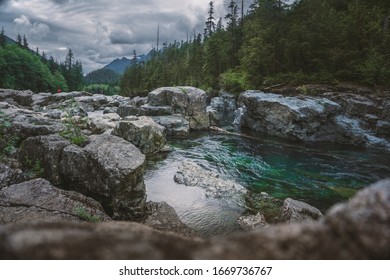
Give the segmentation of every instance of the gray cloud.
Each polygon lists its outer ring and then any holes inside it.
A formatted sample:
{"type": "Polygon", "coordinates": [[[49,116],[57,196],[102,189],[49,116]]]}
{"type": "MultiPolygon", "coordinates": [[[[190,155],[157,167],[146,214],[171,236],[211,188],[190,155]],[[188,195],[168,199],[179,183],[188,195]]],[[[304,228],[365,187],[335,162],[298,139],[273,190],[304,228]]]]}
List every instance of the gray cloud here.
{"type": "MultiPolygon", "coordinates": [[[[84,70],[88,72],[102,67],[113,59],[124,56],[131,57],[133,50],[142,53],[148,52],[156,43],[157,24],[160,23],[161,42],[169,42],[185,40],[188,33],[192,35],[195,29],[197,33],[202,32],[207,14],[209,0],[172,0],[168,1],[150,0],[118,0],[114,1],[98,0],[93,1],[77,0],[0,0],[0,26],[4,26],[7,35],[14,38],[18,33],[25,34],[32,48],[38,47],[48,55],[52,55],[60,61],[64,59],[67,49],[71,48],[75,54],[75,57],[83,62],[84,70]]],[[[215,0],[216,18],[224,15],[224,0],[215,0]]]]}

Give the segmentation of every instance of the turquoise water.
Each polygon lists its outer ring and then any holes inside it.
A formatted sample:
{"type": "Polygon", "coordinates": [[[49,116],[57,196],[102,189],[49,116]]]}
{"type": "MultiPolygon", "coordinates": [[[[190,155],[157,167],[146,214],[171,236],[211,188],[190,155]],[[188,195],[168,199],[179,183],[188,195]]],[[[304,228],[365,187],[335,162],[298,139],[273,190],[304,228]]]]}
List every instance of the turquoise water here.
{"type": "Polygon", "coordinates": [[[390,153],[379,150],[359,149],[343,146],[319,143],[310,144],[306,143],[293,143],[274,138],[254,139],[243,137],[203,133],[194,135],[189,139],[172,140],[168,143],[175,149],[174,151],[162,157],[149,159],[145,180],[149,200],[156,201],[165,201],[174,207],[179,216],[185,223],[205,236],[228,233],[238,229],[237,218],[248,211],[248,197],[235,198],[222,200],[206,198],[202,189],[175,184],[173,177],[181,162],[188,160],[194,161],[209,169],[220,173],[222,177],[236,181],[249,190],[248,196],[256,197],[257,193],[266,192],[275,198],[284,199],[288,197],[306,202],[325,212],[335,203],[347,200],[363,187],[371,183],[390,176],[390,153]]]}

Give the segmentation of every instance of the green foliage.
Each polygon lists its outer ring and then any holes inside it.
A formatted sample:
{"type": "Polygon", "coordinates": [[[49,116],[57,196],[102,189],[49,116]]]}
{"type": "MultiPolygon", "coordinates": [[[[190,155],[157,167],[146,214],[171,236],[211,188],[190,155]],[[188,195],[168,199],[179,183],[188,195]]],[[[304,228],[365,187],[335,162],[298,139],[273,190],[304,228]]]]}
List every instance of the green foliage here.
{"type": "Polygon", "coordinates": [[[119,86],[114,86],[106,84],[89,84],[91,85],[86,85],[83,90],[94,94],[103,94],[109,96],[116,95],[120,94],[120,90],[119,86]]]}
{"type": "Polygon", "coordinates": [[[43,168],[40,160],[36,160],[34,161],[27,157],[25,157],[24,163],[25,165],[29,170],[28,174],[30,175],[28,176],[34,178],[42,176],[44,173],[44,168],[43,168]]]}
{"type": "Polygon", "coordinates": [[[5,112],[0,111],[0,159],[1,159],[5,156],[9,156],[13,154],[15,151],[19,141],[19,138],[15,136],[10,135],[8,132],[9,130],[12,126],[12,122],[8,116],[3,113],[5,112]]]}
{"type": "Polygon", "coordinates": [[[70,100],[70,101],[65,109],[65,113],[62,122],[65,124],[66,128],[65,130],[59,133],[63,137],[69,140],[74,144],[80,146],[84,144],[87,140],[87,137],[82,134],[82,128],[86,127],[88,121],[88,117],[82,117],[75,114],[80,110],[80,106],[74,99],[70,100]]]}
{"type": "Polygon", "coordinates": [[[101,222],[101,218],[100,217],[95,215],[91,215],[85,208],[81,207],[75,207],[73,210],[74,214],[80,218],[86,221],[95,223],[100,222],[101,222]]]}
{"type": "Polygon", "coordinates": [[[222,77],[222,86],[224,89],[233,93],[240,93],[246,89],[247,89],[246,82],[245,74],[240,71],[234,71],[230,70],[221,75],[222,77]]]}
{"type": "Polygon", "coordinates": [[[188,42],[166,44],[147,64],[129,68],[120,83],[122,94],[132,95],[161,86],[186,85],[217,89],[223,87],[228,90],[239,91],[246,88],[256,89],[281,83],[303,84],[308,83],[332,83],[336,81],[362,82],[370,85],[383,86],[390,86],[390,23],[390,1],[308,0],[292,1],[270,0],[260,0],[254,2],[248,14],[239,16],[238,1],[227,1],[228,13],[225,17],[228,23],[224,28],[220,22],[215,29],[214,14],[211,7],[206,16],[205,36],[203,40],[200,35],[194,35],[188,42]]]}

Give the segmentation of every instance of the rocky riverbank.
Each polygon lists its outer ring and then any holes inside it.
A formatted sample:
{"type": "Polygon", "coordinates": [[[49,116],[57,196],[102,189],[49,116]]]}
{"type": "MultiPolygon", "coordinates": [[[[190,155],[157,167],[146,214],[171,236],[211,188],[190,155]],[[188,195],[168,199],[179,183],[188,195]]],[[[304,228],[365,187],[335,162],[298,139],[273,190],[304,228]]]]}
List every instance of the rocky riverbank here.
{"type": "MultiPolygon", "coordinates": [[[[265,257],[280,258],[282,253],[271,254],[271,248],[286,238],[296,238],[295,233],[308,230],[308,238],[316,233],[322,236],[340,226],[332,223],[342,214],[329,214],[324,218],[319,210],[305,203],[290,199],[281,202],[263,193],[259,199],[272,206],[272,210],[262,207],[252,209],[253,215],[241,217],[239,223],[244,230],[259,231],[259,235],[252,233],[247,236],[224,238],[222,242],[201,239],[179,219],[173,208],[165,203],[147,202],[143,175],[148,155],[168,152],[166,137],[187,137],[191,131],[208,129],[212,125],[232,124],[236,110],[235,124],[258,132],[306,141],[326,141],[389,149],[386,127],[388,120],[386,101],[376,110],[351,109],[351,102],[341,101],[344,97],[331,98],[319,97],[285,97],[281,95],[252,92],[244,92],[237,101],[233,95],[223,94],[207,104],[207,94],[201,90],[189,87],[159,88],[145,98],[127,98],[116,96],[93,95],[85,92],[77,92],[54,94],[0,89],[0,148],[1,152],[0,181],[0,257],[7,258],[203,258],[245,258],[243,254],[234,254],[234,246],[241,247],[244,253],[248,250],[239,240],[253,237],[257,240],[270,238],[269,233],[276,232],[274,241],[263,255],[248,254],[249,258],[265,257]],[[83,243],[88,247],[101,242],[101,247],[108,246],[102,239],[121,248],[122,242],[143,244],[134,249],[128,248],[122,252],[115,250],[104,256],[94,249],[87,256],[81,251],[70,252],[70,247],[83,243]],[[28,232],[48,237],[53,230],[62,232],[59,236],[41,239],[43,244],[31,244],[28,232]],[[16,247],[14,239],[17,235],[24,239],[25,248],[16,247]],[[268,224],[280,223],[295,224],[282,226],[280,230],[268,224]],[[64,251],[59,255],[53,255],[52,250],[59,247],[64,251]],[[39,245],[46,248],[35,254],[34,246],[39,245]],[[311,226],[304,223],[320,220],[311,226]],[[181,235],[168,234],[161,231],[174,232],[181,235]],[[205,250],[209,245],[212,249],[208,254],[205,250]],[[66,242],[70,233],[73,241],[66,242]],[[88,224],[79,222],[98,222],[98,224],[88,224]],[[236,245],[229,246],[223,242],[231,242],[236,245]],[[227,251],[224,257],[217,252],[227,251]]],[[[218,199],[234,195],[244,195],[247,190],[238,183],[231,181],[192,162],[182,163],[175,177],[176,182],[189,186],[204,188],[207,196],[218,199]]],[[[374,193],[382,195],[376,209],[371,209],[373,204],[363,206],[352,204],[341,206],[348,210],[343,218],[357,224],[359,219],[350,209],[372,213],[379,231],[375,237],[387,244],[389,237],[389,226],[378,222],[379,213],[389,208],[389,182],[385,181],[365,192],[356,201],[372,199],[374,193]]],[[[332,256],[343,258],[387,257],[384,252],[371,250],[357,251],[354,244],[344,256],[324,251],[322,255],[285,255],[291,258],[314,258],[332,256]]],[[[358,228],[357,239],[360,234],[364,237],[367,233],[358,228]]],[[[390,219],[385,215],[382,220],[390,219]]]]}

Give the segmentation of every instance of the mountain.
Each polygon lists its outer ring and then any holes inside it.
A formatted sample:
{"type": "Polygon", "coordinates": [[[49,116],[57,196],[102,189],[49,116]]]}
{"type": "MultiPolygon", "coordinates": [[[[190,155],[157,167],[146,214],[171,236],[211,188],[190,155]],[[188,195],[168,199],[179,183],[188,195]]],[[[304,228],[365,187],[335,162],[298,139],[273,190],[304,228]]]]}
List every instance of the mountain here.
{"type": "Polygon", "coordinates": [[[103,69],[107,69],[112,71],[118,74],[123,74],[126,70],[131,64],[131,60],[125,57],[121,58],[123,59],[116,59],[104,67],[103,68],[103,69]]]}
{"type": "Polygon", "coordinates": [[[97,70],[90,73],[85,77],[85,81],[88,85],[91,84],[103,84],[114,85],[118,84],[119,78],[119,74],[116,73],[112,70],[106,68],[102,68],[102,69],[97,70]]]}
{"type": "MultiPolygon", "coordinates": [[[[125,57],[124,56],[123,58],[114,60],[110,63],[102,68],[104,69],[108,69],[113,71],[116,73],[121,75],[125,73],[126,69],[132,65],[132,60],[125,57]]],[[[151,59],[151,58],[155,52],[154,48],[148,54],[144,54],[137,56],[137,64],[144,63],[151,59]]]]}
{"type": "Polygon", "coordinates": [[[6,43],[16,44],[17,42],[9,37],[5,35],[6,43]]]}

